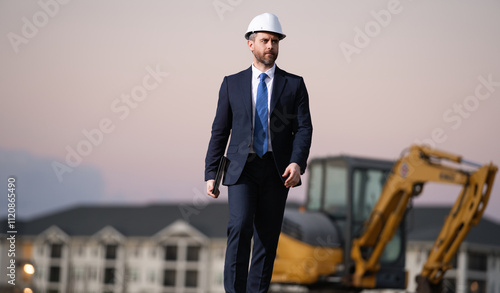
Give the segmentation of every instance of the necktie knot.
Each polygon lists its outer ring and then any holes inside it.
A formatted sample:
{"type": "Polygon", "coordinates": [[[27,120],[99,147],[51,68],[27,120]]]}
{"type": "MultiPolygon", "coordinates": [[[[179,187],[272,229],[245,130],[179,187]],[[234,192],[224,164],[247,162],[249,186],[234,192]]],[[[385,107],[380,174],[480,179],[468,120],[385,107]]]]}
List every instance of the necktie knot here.
{"type": "Polygon", "coordinates": [[[259,77],[260,77],[260,80],[261,82],[265,82],[265,79],[268,77],[266,73],[261,73],[259,77]]]}

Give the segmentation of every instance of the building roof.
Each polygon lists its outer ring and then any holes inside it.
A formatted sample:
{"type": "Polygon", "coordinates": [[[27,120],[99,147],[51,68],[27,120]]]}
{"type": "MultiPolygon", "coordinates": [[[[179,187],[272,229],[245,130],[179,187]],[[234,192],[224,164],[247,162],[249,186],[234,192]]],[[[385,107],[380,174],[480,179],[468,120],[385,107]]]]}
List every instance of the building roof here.
{"type": "Polygon", "coordinates": [[[126,237],[134,236],[141,237],[153,236],[161,230],[178,220],[183,220],[208,237],[226,237],[226,228],[228,217],[228,208],[227,204],[192,205],[188,204],[156,204],[144,206],[79,206],[32,219],[21,223],[17,223],[18,233],[22,235],[38,235],[52,226],[56,226],[70,236],[88,236],[93,235],[107,226],[111,226],[126,237]]]}
{"type": "MultiPolygon", "coordinates": [[[[134,205],[130,206],[79,206],[35,218],[21,223],[17,222],[18,233],[22,235],[38,235],[52,226],[56,226],[70,236],[92,236],[107,226],[111,226],[126,237],[134,236],[139,237],[149,237],[154,235],[178,220],[183,220],[208,237],[213,238],[225,238],[228,218],[228,203],[218,203],[198,206],[187,204],[157,204],[141,206],[134,205]]],[[[451,207],[426,207],[418,206],[412,208],[407,215],[408,241],[417,241],[434,242],[438,235],[445,219],[451,207]]],[[[500,247],[500,224],[483,217],[477,226],[472,228],[464,242],[474,244],[496,246],[500,247]]],[[[288,208],[298,208],[291,203],[288,208]]],[[[7,221],[2,221],[4,227],[7,221]]],[[[3,232],[8,230],[2,227],[3,232]]]]}
{"type": "MultiPolygon", "coordinates": [[[[438,236],[446,218],[452,207],[426,207],[420,206],[418,207],[413,207],[409,212],[407,216],[408,238],[409,241],[425,241],[434,242],[438,236]]],[[[483,216],[477,226],[473,226],[466,237],[464,243],[494,246],[500,246],[500,224],[493,221],[483,216]]]]}

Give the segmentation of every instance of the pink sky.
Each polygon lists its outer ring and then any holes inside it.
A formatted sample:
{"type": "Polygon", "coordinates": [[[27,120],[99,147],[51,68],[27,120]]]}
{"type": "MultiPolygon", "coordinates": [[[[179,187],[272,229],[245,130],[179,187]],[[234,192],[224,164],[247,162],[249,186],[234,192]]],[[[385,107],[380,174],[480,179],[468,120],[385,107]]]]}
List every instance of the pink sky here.
{"type": "MultiPolygon", "coordinates": [[[[473,161],[500,164],[498,127],[500,122],[500,42],[498,37],[500,2],[445,1],[435,2],[411,1],[373,1],[360,3],[353,1],[118,1],[40,1],[0,1],[0,91],[2,102],[0,122],[1,175],[17,175],[26,193],[19,197],[46,199],[54,206],[75,204],[87,200],[98,202],[142,203],[161,201],[196,202],[205,189],[203,178],[204,159],[220,84],[224,76],[248,68],[252,59],[243,36],[249,21],[261,12],[272,12],[278,15],[287,38],[282,41],[277,64],[283,69],[304,76],[309,92],[314,131],[311,158],[329,155],[346,154],[396,160],[403,149],[416,142],[430,142],[440,149],[459,154],[473,161]],[[21,181],[24,174],[34,174],[33,167],[38,165],[45,178],[32,182],[21,181]],[[68,148],[84,153],[79,163],[73,156],[73,167],[67,164],[68,148]],[[64,200],[51,199],[51,192],[64,192],[64,200]],[[59,167],[59,176],[53,170],[54,163],[59,167]],[[86,186],[93,196],[85,197],[86,186]],[[78,197],[72,193],[79,187],[78,197]]],[[[500,221],[500,182],[498,178],[486,213],[491,217],[500,221]]],[[[450,191],[442,195],[422,196],[416,203],[452,203],[458,194],[450,191]]],[[[291,191],[290,200],[304,200],[305,188],[300,187],[291,191]]],[[[34,206],[29,212],[40,212],[34,206]]]]}

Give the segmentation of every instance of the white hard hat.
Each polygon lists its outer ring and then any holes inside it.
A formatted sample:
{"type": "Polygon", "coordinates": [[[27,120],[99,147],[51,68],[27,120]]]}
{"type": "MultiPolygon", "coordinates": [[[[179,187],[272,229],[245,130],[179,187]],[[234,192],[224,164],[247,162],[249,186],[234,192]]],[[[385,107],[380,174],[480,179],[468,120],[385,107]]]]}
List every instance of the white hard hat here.
{"type": "Polygon", "coordinates": [[[280,40],[286,37],[286,36],[282,31],[281,25],[279,21],[277,16],[271,13],[263,13],[253,18],[248,27],[245,37],[248,41],[250,35],[253,33],[262,31],[266,32],[270,32],[278,34],[280,40]]]}

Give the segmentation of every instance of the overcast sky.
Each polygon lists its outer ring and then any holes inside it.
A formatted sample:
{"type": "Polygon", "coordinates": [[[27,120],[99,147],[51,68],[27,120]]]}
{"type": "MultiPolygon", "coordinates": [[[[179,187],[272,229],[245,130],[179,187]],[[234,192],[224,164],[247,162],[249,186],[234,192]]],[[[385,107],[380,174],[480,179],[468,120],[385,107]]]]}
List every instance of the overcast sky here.
{"type": "MultiPolygon", "coordinates": [[[[500,2],[496,1],[265,1],[226,0],[162,1],[99,1],[63,0],[15,1],[0,0],[0,175],[5,189],[8,176],[15,176],[18,184],[17,195],[19,216],[26,218],[81,203],[121,203],[184,202],[202,206],[211,200],[204,196],[204,159],[222,77],[250,67],[252,57],[243,36],[250,21],[257,13],[270,12],[277,14],[287,37],[280,43],[279,67],[304,77],[309,92],[314,131],[310,158],[342,154],[395,160],[404,149],[414,143],[425,143],[481,163],[500,163],[499,137],[500,117],[500,2]]],[[[415,204],[451,204],[458,195],[457,190],[430,186],[415,204]]],[[[500,182],[498,178],[487,211],[488,216],[500,221],[500,182]]],[[[289,200],[301,202],[305,197],[305,187],[292,189],[289,200]]],[[[220,202],[228,198],[224,187],[220,202]]]]}

